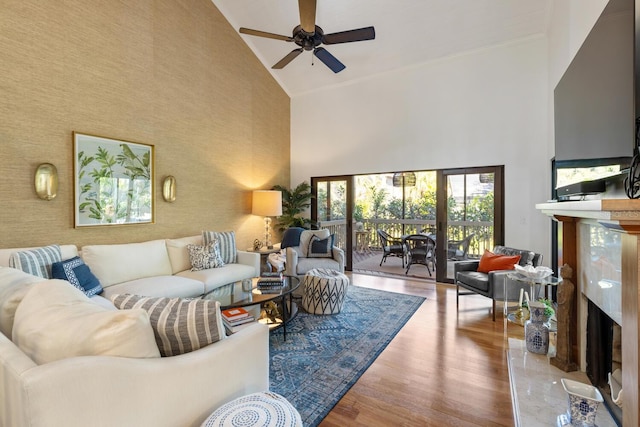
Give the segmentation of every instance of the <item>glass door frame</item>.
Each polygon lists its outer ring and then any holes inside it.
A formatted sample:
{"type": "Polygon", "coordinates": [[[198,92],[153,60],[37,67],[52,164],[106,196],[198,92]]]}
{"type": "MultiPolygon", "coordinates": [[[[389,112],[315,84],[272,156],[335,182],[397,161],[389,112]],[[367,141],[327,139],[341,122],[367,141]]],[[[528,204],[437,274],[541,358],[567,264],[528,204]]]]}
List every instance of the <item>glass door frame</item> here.
{"type": "MultiPolygon", "coordinates": [[[[354,192],[355,180],[355,175],[342,175],[338,176],[311,177],[311,181],[312,195],[310,211],[311,219],[313,224],[318,224],[317,211],[318,213],[318,184],[326,182],[328,183],[338,181],[342,181],[346,182],[346,196],[345,217],[346,225],[345,248],[343,248],[345,255],[345,271],[352,271],[353,255],[353,243],[352,239],[353,231],[353,209],[355,205],[355,196],[354,192]]],[[[330,191],[328,191],[328,203],[330,206],[330,191]]]]}
{"type": "Polygon", "coordinates": [[[504,203],[504,166],[490,166],[486,167],[457,168],[451,169],[437,169],[436,183],[437,187],[436,218],[437,229],[436,236],[436,281],[442,283],[455,283],[454,278],[447,278],[447,237],[446,232],[448,224],[447,205],[448,190],[447,183],[448,176],[453,175],[463,175],[487,173],[494,173],[494,245],[500,245],[504,244],[504,220],[505,216],[504,203]]]}

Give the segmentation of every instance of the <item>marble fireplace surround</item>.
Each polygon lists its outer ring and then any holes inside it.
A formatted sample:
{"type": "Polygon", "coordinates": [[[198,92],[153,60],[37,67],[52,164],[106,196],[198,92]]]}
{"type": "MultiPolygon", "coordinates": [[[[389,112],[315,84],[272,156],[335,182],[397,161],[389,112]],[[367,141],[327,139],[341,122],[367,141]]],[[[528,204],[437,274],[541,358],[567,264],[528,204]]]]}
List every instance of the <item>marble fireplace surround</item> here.
{"type": "Polygon", "coordinates": [[[640,346],[640,319],[638,314],[640,303],[640,266],[639,262],[640,248],[640,200],[622,199],[592,200],[559,202],[537,204],[536,208],[557,221],[562,222],[563,262],[575,267],[573,281],[576,285],[576,296],[581,296],[574,299],[574,315],[571,323],[573,331],[579,331],[572,345],[573,360],[579,364],[581,372],[585,370],[583,353],[586,343],[584,333],[586,329],[586,289],[581,282],[579,273],[582,265],[588,264],[586,260],[581,262],[579,245],[581,230],[598,224],[607,229],[619,231],[621,236],[621,245],[615,250],[620,251],[621,283],[620,297],[621,299],[620,316],[622,328],[623,404],[623,426],[638,426],[640,421],[639,412],[640,403],[639,386],[640,362],[639,354],[640,346]]]}

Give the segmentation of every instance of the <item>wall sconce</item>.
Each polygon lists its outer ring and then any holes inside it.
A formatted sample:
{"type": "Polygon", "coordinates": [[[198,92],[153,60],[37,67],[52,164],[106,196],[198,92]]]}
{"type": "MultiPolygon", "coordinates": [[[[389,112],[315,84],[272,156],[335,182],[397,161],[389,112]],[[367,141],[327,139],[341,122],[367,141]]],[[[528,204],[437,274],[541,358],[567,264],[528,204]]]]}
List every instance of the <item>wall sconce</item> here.
{"type": "Polygon", "coordinates": [[[254,190],[252,200],[252,214],[256,215],[263,216],[265,220],[265,246],[269,249],[273,249],[270,232],[271,224],[271,217],[282,215],[282,192],[277,190],[254,190]]]}
{"type": "Polygon", "coordinates": [[[176,180],[174,176],[166,176],[163,181],[162,194],[165,201],[170,203],[176,201],[176,180]]]}
{"type": "Polygon", "coordinates": [[[56,167],[52,164],[48,163],[42,163],[36,168],[34,184],[37,196],[42,199],[48,201],[53,199],[57,196],[58,186],[58,175],[56,167]]]}

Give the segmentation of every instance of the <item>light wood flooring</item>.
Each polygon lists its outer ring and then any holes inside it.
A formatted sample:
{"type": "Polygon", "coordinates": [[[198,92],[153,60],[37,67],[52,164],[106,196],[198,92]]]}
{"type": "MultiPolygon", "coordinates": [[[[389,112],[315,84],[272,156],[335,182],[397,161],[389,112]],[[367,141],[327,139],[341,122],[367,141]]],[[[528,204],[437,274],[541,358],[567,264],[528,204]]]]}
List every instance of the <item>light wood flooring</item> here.
{"type": "Polygon", "coordinates": [[[523,339],[523,327],[504,322],[500,303],[495,323],[490,319],[491,301],[483,296],[461,296],[460,311],[456,313],[456,297],[455,286],[425,282],[352,274],[352,283],[359,286],[422,296],[428,298],[387,347],[321,423],[320,427],[370,426],[514,426],[506,354],[508,336],[523,339]]]}

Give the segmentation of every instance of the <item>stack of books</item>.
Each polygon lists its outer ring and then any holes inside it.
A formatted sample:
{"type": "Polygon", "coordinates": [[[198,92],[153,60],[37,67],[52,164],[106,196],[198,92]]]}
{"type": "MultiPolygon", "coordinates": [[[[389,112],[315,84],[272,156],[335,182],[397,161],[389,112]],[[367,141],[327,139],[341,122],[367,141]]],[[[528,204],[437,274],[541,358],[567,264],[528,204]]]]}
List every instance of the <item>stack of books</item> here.
{"type": "Polygon", "coordinates": [[[232,308],[221,311],[223,322],[226,328],[231,332],[236,332],[238,326],[252,322],[256,319],[252,316],[249,312],[243,308],[239,307],[240,308],[232,308]]]}
{"type": "Polygon", "coordinates": [[[258,280],[257,287],[262,293],[279,293],[284,285],[284,275],[280,272],[263,272],[258,280]]]}

